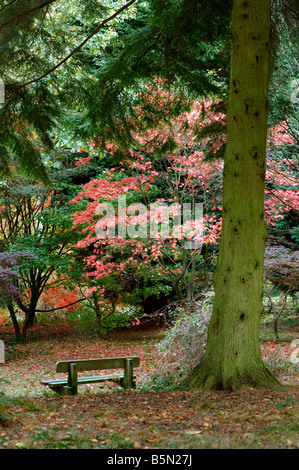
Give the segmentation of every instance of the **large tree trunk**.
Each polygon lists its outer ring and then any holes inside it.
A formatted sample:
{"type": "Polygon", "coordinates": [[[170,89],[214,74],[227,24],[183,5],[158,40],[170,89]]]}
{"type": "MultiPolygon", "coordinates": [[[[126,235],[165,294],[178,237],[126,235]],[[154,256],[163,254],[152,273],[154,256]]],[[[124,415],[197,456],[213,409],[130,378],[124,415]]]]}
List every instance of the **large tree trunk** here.
{"type": "Polygon", "coordinates": [[[267,127],[269,103],[268,98],[268,89],[270,53],[270,0],[234,0],[232,19],[232,36],[230,90],[227,121],[227,143],[223,179],[223,216],[222,233],[218,264],[214,279],[215,297],[213,312],[209,327],[206,353],[199,365],[192,371],[186,382],[187,386],[202,386],[206,389],[216,388],[226,390],[236,389],[246,384],[255,386],[272,387],[279,384],[262,362],[259,345],[260,320],[263,309],[263,285],[264,253],[267,234],[264,219],[264,201],[267,127]]]}

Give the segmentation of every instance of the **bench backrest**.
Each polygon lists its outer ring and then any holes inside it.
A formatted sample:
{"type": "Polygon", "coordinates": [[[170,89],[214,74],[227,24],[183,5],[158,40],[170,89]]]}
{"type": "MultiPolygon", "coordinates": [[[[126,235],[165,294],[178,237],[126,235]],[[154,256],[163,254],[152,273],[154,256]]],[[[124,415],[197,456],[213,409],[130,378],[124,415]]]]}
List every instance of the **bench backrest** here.
{"type": "MultiPolygon", "coordinates": [[[[68,372],[69,364],[72,363],[76,363],[77,367],[77,371],[101,370],[108,369],[115,369],[124,368],[125,364],[125,359],[127,358],[121,357],[111,358],[89,359],[77,360],[61,361],[56,364],[56,372],[59,373],[68,372]]],[[[133,367],[138,367],[140,363],[140,358],[135,356],[136,357],[129,357],[133,362],[133,367]]]]}

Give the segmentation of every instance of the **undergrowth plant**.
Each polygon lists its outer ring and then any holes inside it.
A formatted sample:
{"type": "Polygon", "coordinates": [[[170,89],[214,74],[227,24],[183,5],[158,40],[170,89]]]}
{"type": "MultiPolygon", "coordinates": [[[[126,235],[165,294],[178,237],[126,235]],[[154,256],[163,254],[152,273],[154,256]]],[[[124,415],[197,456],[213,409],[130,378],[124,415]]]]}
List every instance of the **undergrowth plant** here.
{"type": "Polygon", "coordinates": [[[138,313],[134,306],[122,307],[117,307],[113,312],[105,311],[98,317],[95,316],[94,310],[87,306],[83,306],[80,311],[70,312],[69,315],[69,319],[75,322],[75,327],[78,331],[95,333],[101,337],[105,337],[115,329],[129,327],[135,319],[138,313]]]}
{"type": "Polygon", "coordinates": [[[292,351],[290,345],[268,344],[266,346],[261,344],[261,349],[264,363],[268,369],[278,376],[281,383],[287,383],[291,385],[295,385],[298,381],[299,373],[299,365],[298,360],[294,360],[291,355],[292,351]]]}
{"type": "Polygon", "coordinates": [[[208,297],[205,301],[181,304],[176,309],[174,313],[175,320],[173,324],[167,331],[163,339],[157,346],[156,360],[153,368],[150,373],[144,376],[142,387],[147,390],[163,390],[172,389],[178,386],[191,369],[199,362],[205,351],[207,335],[208,324],[210,320],[212,308],[211,299],[208,297]]]}
{"type": "MultiPolygon", "coordinates": [[[[14,403],[12,399],[8,397],[2,392],[0,390],[0,426],[4,426],[3,427],[8,425],[12,417],[11,408],[12,407],[14,403]]],[[[0,379],[0,387],[2,382],[4,381],[0,379]]]]}

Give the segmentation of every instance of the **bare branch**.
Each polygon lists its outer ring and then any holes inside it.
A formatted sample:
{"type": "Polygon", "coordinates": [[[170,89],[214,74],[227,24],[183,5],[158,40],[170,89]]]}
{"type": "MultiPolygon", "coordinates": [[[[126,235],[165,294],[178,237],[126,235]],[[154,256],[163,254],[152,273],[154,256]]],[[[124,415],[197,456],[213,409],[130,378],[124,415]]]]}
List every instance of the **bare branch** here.
{"type": "Polygon", "coordinates": [[[84,300],[86,300],[86,297],[85,297],[73,302],[68,304],[61,307],[53,308],[54,309],[42,310],[35,310],[35,312],[42,313],[47,313],[55,311],[61,309],[63,309],[75,304],[84,300]]]}

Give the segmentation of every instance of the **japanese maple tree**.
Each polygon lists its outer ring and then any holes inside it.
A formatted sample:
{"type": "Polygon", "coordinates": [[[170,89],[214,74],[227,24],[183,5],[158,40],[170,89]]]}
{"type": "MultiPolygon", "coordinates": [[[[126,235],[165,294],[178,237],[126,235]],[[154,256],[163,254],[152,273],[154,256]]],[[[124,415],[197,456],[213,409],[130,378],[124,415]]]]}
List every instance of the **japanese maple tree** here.
{"type": "MultiPolygon", "coordinates": [[[[154,273],[158,283],[162,286],[162,279],[171,288],[178,299],[192,300],[198,281],[197,277],[199,265],[203,271],[204,261],[201,251],[203,242],[206,247],[217,244],[221,228],[220,210],[221,186],[218,182],[222,167],[222,161],[204,162],[204,149],[208,141],[203,139],[200,144],[196,143],[194,131],[205,126],[213,119],[225,119],[222,113],[211,114],[212,102],[202,101],[193,105],[192,111],[183,113],[163,127],[150,129],[134,137],[140,144],[138,149],[129,151],[129,159],[121,164],[118,169],[112,169],[99,179],[93,180],[83,186],[82,190],[72,202],[77,204],[86,201],[85,208],[74,212],[74,228],[79,229],[82,237],[77,246],[82,248],[91,247],[94,252],[85,258],[88,269],[87,279],[94,278],[95,284],[89,292],[97,291],[105,294],[105,283],[111,287],[106,292],[112,289],[113,279],[109,283],[110,276],[116,276],[119,280],[114,289],[115,296],[125,279],[144,278],[146,272],[154,273]],[[200,221],[201,230],[193,228],[189,233],[175,233],[172,220],[187,201],[191,206],[196,202],[206,202],[205,213],[200,221]],[[138,212],[138,202],[143,202],[143,211],[139,215],[126,213],[126,230],[133,222],[139,227],[136,232],[127,237],[116,232],[115,227],[122,214],[117,211],[117,198],[126,195],[128,204],[133,201],[138,212]],[[171,228],[166,234],[160,231],[151,237],[150,222],[163,223],[163,211],[165,207],[173,211],[165,222],[170,222],[171,228]],[[101,219],[98,208],[103,201],[116,202],[116,212],[101,219]],[[191,250],[185,247],[186,240],[191,240],[197,232],[199,239],[198,248],[191,250]],[[171,143],[174,149],[163,157],[156,158],[162,147],[171,143]],[[99,239],[96,235],[103,221],[107,226],[107,236],[99,239]],[[108,232],[109,224],[114,229],[111,237],[108,232]],[[207,207],[214,208],[214,213],[208,213],[207,207]],[[206,111],[203,119],[203,107],[206,111]]],[[[144,102],[162,108],[173,106],[175,102],[173,95],[160,88],[158,80],[158,87],[148,86],[148,94],[144,96],[144,102]]],[[[147,296],[151,288],[145,286],[140,291],[141,299],[147,296]]],[[[112,154],[117,150],[116,144],[107,144],[108,151],[112,154]]],[[[84,158],[80,163],[88,163],[89,159],[84,158]]]]}

